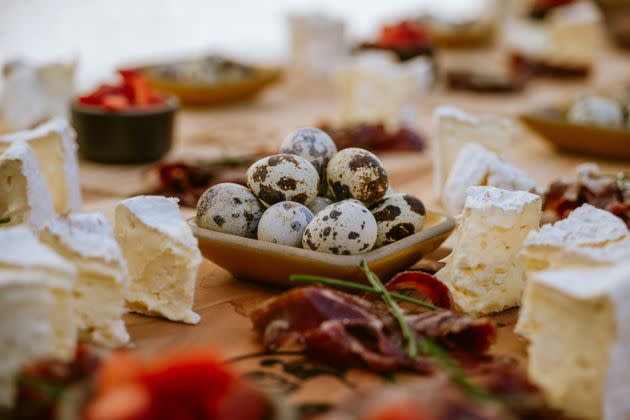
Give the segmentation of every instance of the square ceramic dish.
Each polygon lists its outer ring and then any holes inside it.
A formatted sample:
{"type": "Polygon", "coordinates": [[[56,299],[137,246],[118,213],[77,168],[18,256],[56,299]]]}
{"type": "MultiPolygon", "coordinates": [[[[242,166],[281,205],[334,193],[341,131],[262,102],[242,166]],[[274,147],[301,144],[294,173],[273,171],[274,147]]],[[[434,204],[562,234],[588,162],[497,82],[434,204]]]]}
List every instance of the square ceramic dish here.
{"type": "Polygon", "coordinates": [[[564,151],[617,160],[630,160],[630,130],[604,127],[574,123],[567,121],[560,107],[549,107],[520,116],[521,121],[558,149],[564,151]]]}
{"type": "Polygon", "coordinates": [[[291,274],[304,274],[330,277],[359,282],[366,282],[365,278],[359,267],[360,261],[365,259],[373,271],[382,278],[386,278],[413,265],[423,256],[438,248],[448,237],[455,228],[455,220],[440,213],[428,211],[424,230],[396,242],[363,254],[355,255],[334,255],[221,233],[198,227],[195,222],[195,218],[190,218],[188,222],[199,242],[199,247],[203,256],[231,273],[235,278],[280,287],[289,287],[293,286],[289,279],[291,274]]]}

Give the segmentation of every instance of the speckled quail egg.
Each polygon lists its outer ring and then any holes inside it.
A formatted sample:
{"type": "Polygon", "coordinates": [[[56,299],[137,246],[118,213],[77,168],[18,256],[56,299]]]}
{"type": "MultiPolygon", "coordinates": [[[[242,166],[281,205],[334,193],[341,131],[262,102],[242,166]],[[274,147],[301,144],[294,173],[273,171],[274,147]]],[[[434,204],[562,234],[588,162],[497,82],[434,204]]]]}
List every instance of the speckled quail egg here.
{"type": "Polygon", "coordinates": [[[328,186],[335,201],[351,198],[359,200],[367,204],[371,204],[383,197],[388,188],[388,178],[382,163],[374,154],[366,150],[358,148],[347,148],[337,153],[329,162],[326,173],[328,186]]]}
{"type": "Polygon", "coordinates": [[[295,202],[285,201],[274,204],[265,211],[260,220],[258,226],[258,239],[264,241],[297,247],[301,247],[303,233],[307,226],[313,218],[312,212],[305,206],[295,202]]]}
{"type": "Polygon", "coordinates": [[[215,231],[246,237],[255,238],[258,224],[264,210],[261,204],[250,190],[241,185],[230,183],[219,183],[206,190],[197,203],[197,209],[196,222],[198,226],[215,231]]]}
{"type": "Polygon", "coordinates": [[[364,253],[372,249],[376,241],[377,233],[377,225],[374,216],[361,202],[353,199],[348,199],[330,205],[316,215],[307,227],[302,238],[302,244],[304,248],[327,253],[347,255],[364,253]]]}
{"type": "Polygon", "coordinates": [[[392,243],[411,235],[422,230],[426,217],[426,212],[422,201],[415,197],[405,194],[394,194],[384,198],[370,206],[370,210],[374,216],[377,224],[377,237],[375,246],[378,247],[392,243]]]}
{"type": "Polygon", "coordinates": [[[281,153],[292,154],[299,156],[309,161],[318,171],[321,181],[325,182],[325,170],[329,161],[337,152],[336,145],[329,135],[323,131],[317,128],[301,128],[287,135],[281,145],[280,150],[281,153]]]}
{"type": "Polygon", "coordinates": [[[316,196],[307,206],[309,209],[314,215],[318,213],[333,203],[334,202],[330,199],[326,197],[322,196],[316,196]]]}
{"type": "Polygon", "coordinates": [[[264,205],[269,206],[282,201],[292,201],[307,205],[316,197],[318,192],[319,176],[314,166],[306,160],[298,156],[287,154],[277,154],[260,159],[249,167],[246,174],[248,187],[264,205]]]}
{"type": "Polygon", "coordinates": [[[621,104],[616,100],[609,98],[597,96],[587,96],[575,101],[570,108],[567,115],[569,121],[577,123],[590,124],[599,126],[620,128],[624,126],[625,122],[624,110],[621,104]]]}

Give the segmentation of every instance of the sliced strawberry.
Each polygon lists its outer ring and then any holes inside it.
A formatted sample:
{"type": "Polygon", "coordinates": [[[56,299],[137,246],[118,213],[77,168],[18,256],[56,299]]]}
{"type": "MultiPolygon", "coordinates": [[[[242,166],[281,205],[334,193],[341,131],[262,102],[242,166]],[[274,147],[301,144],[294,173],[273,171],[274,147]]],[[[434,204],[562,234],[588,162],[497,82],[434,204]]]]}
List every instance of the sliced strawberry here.
{"type": "Polygon", "coordinates": [[[124,110],[130,107],[130,102],[126,96],[119,94],[110,94],[105,96],[104,96],[101,102],[104,109],[112,111],[119,111],[124,110]]]}

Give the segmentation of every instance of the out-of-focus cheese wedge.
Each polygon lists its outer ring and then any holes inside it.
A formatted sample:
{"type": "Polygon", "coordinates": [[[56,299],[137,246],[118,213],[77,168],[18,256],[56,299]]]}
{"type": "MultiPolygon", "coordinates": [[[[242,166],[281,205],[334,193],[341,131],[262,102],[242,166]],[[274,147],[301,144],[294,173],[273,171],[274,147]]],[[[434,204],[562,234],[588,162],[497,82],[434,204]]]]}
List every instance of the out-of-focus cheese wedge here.
{"type": "Polygon", "coordinates": [[[589,204],[585,204],[572,212],[566,219],[550,224],[544,225],[539,231],[531,232],[525,241],[521,255],[527,267],[528,271],[569,266],[586,266],[610,264],[626,259],[630,259],[630,232],[623,221],[609,212],[597,208],[589,204]]]}
{"type": "Polygon", "coordinates": [[[468,188],[466,202],[460,223],[457,230],[457,239],[453,252],[446,258],[446,266],[435,275],[449,287],[458,308],[467,313],[475,315],[482,315],[496,312],[518,305],[524,285],[524,267],[518,255],[524,239],[530,231],[538,228],[541,215],[541,198],[537,195],[520,191],[513,192],[485,186],[477,186],[468,188]]]}
{"type": "Polygon", "coordinates": [[[519,318],[520,327],[529,339],[528,373],[530,378],[543,389],[552,405],[565,411],[572,417],[581,418],[614,420],[630,418],[630,348],[630,265],[626,259],[624,263],[602,266],[562,268],[529,272],[523,299],[523,307],[528,307],[528,315],[526,320],[519,318]]]}
{"type": "Polygon", "coordinates": [[[506,37],[506,44],[512,50],[528,58],[549,65],[570,68],[577,68],[590,67],[595,60],[598,50],[602,43],[602,17],[596,5],[589,0],[580,0],[570,4],[553,8],[545,19],[538,21],[530,19],[522,19],[513,21],[507,26],[506,37]]]}
{"type": "Polygon", "coordinates": [[[128,265],[130,282],[126,297],[128,309],[150,315],[160,315],[172,320],[195,324],[201,319],[192,309],[193,304],[197,271],[201,262],[201,255],[197,245],[197,241],[188,225],[182,218],[176,199],[171,199],[160,196],[139,196],[122,201],[116,208],[116,217],[115,234],[121,246],[128,265]]]}
{"type": "Polygon", "coordinates": [[[366,52],[350,59],[336,70],[336,79],[341,101],[341,123],[345,125],[351,125],[363,123],[383,123],[387,129],[396,130],[405,122],[405,115],[412,105],[412,98],[417,92],[418,81],[417,68],[395,63],[390,54],[383,52],[366,52]]]}
{"type": "Polygon", "coordinates": [[[127,286],[127,267],[120,248],[114,237],[111,228],[102,214],[75,214],[57,219],[48,224],[40,233],[40,239],[77,267],[78,277],[74,288],[75,302],[75,309],[79,330],[82,336],[100,345],[111,347],[118,347],[127,343],[129,339],[122,317],[124,311],[124,296],[127,286]]]}
{"type": "Polygon", "coordinates": [[[20,140],[27,142],[34,151],[39,163],[42,174],[47,183],[48,189],[52,199],[55,211],[59,214],[66,214],[81,210],[81,195],[75,133],[66,120],[57,118],[41,125],[32,130],[27,130],[0,136],[0,152],[6,151],[13,143],[20,140]]]}
{"type": "Polygon", "coordinates": [[[465,145],[460,152],[451,170],[442,193],[442,203],[447,211],[452,215],[457,215],[462,211],[466,198],[466,189],[471,186],[491,186],[505,190],[534,192],[536,188],[535,182],[523,171],[513,167],[499,158],[495,153],[478,144],[472,143],[465,145]]]}
{"type": "Polygon", "coordinates": [[[0,227],[21,224],[26,224],[36,231],[42,228],[46,223],[54,218],[55,214],[50,196],[48,191],[37,160],[31,148],[24,141],[15,141],[0,157],[0,217],[10,217],[10,222],[2,225],[0,227]]]}
{"type": "Polygon", "coordinates": [[[11,405],[13,401],[15,375],[24,365],[40,358],[52,356],[65,360],[73,356],[76,340],[76,330],[73,319],[71,294],[75,272],[72,266],[39,242],[32,231],[24,225],[0,229],[0,406],[11,405]]]}
{"type": "Polygon", "coordinates": [[[472,115],[452,106],[439,106],[434,112],[433,118],[435,127],[436,139],[433,145],[434,155],[433,169],[434,183],[434,193],[441,197],[442,189],[459,153],[466,144],[477,143],[496,153],[500,156],[510,148],[515,130],[514,125],[510,119],[487,115],[482,116],[472,115]]]}

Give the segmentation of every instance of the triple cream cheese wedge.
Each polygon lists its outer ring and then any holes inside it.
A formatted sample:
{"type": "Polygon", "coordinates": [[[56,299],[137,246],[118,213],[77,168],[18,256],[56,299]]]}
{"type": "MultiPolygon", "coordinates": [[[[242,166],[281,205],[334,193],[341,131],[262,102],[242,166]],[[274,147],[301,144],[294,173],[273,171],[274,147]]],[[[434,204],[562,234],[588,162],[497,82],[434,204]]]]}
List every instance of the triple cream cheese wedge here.
{"type": "Polygon", "coordinates": [[[494,153],[479,144],[471,143],[464,146],[460,152],[452,168],[445,185],[442,196],[442,202],[446,210],[452,215],[456,215],[460,213],[464,206],[467,188],[471,186],[491,186],[505,190],[534,192],[536,188],[535,182],[523,171],[513,167],[502,160],[494,153]]]}
{"type": "Polygon", "coordinates": [[[192,309],[193,304],[197,271],[201,262],[201,255],[197,245],[197,241],[187,223],[183,220],[176,199],[171,199],[160,196],[139,196],[122,201],[116,208],[116,221],[115,228],[116,236],[121,246],[129,268],[130,285],[126,296],[128,309],[148,315],[160,315],[171,320],[195,324],[201,319],[192,309]]]}
{"type": "Polygon", "coordinates": [[[0,136],[0,152],[6,151],[14,142],[21,140],[26,142],[34,151],[50,193],[55,211],[59,214],[66,214],[81,210],[81,196],[77,152],[77,145],[75,141],[75,133],[66,120],[58,118],[41,125],[32,130],[27,130],[0,136]]]}
{"type": "Polygon", "coordinates": [[[472,115],[452,106],[440,106],[434,112],[433,118],[436,136],[436,140],[433,145],[434,157],[433,175],[434,179],[434,192],[437,196],[441,196],[444,185],[453,165],[464,145],[471,143],[477,143],[496,153],[500,156],[510,148],[515,129],[511,120],[499,117],[486,115],[482,116],[472,115]]]}
{"type": "Polygon", "coordinates": [[[630,258],[630,232],[623,221],[609,212],[597,208],[589,204],[585,204],[574,211],[565,219],[552,224],[545,225],[538,231],[530,233],[524,243],[524,247],[521,255],[529,271],[571,266],[588,266],[609,264],[630,258]]]}
{"type": "Polygon", "coordinates": [[[523,300],[529,309],[527,319],[519,319],[520,329],[525,332],[529,340],[528,374],[532,381],[543,389],[549,402],[555,407],[564,410],[569,416],[579,418],[614,420],[630,418],[630,332],[630,264],[626,258],[625,262],[611,265],[570,267],[529,272],[523,300]]]}
{"type": "Polygon", "coordinates": [[[78,278],[74,288],[75,302],[75,311],[79,329],[82,336],[100,345],[110,347],[119,347],[130,341],[122,317],[124,313],[124,296],[127,286],[127,267],[119,246],[115,239],[111,228],[102,214],[93,214],[75,214],[52,221],[40,233],[40,239],[73,264],[78,271],[78,278]]]}
{"type": "Polygon", "coordinates": [[[452,293],[456,306],[461,310],[472,315],[485,315],[517,306],[524,286],[524,267],[518,255],[525,238],[530,231],[538,228],[541,216],[541,198],[537,195],[520,191],[513,192],[485,186],[468,187],[466,201],[461,220],[457,230],[457,239],[453,252],[446,258],[446,266],[435,275],[446,284],[452,293]]]}
{"type": "Polygon", "coordinates": [[[0,217],[10,217],[10,223],[1,225],[0,228],[11,225],[26,224],[35,231],[39,230],[47,223],[56,217],[48,190],[37,160],[34,153],[24,141],[15,141],[0,157],[0,217]]]}
{"type": "Polygon", "coordinates": [[[73,319],[72,302],[72,289],[75,273],[74,268],[48,248],[41,244],[30,230],[25,225],[0,229],[0,361],[0,406],[9,406],[13,403],[15,386],[14,379],[19,370],[27,364],[43,357],[53,356],[62,360],[67,360],[73,358],[76,341],[76,330],[73,319]]]}

